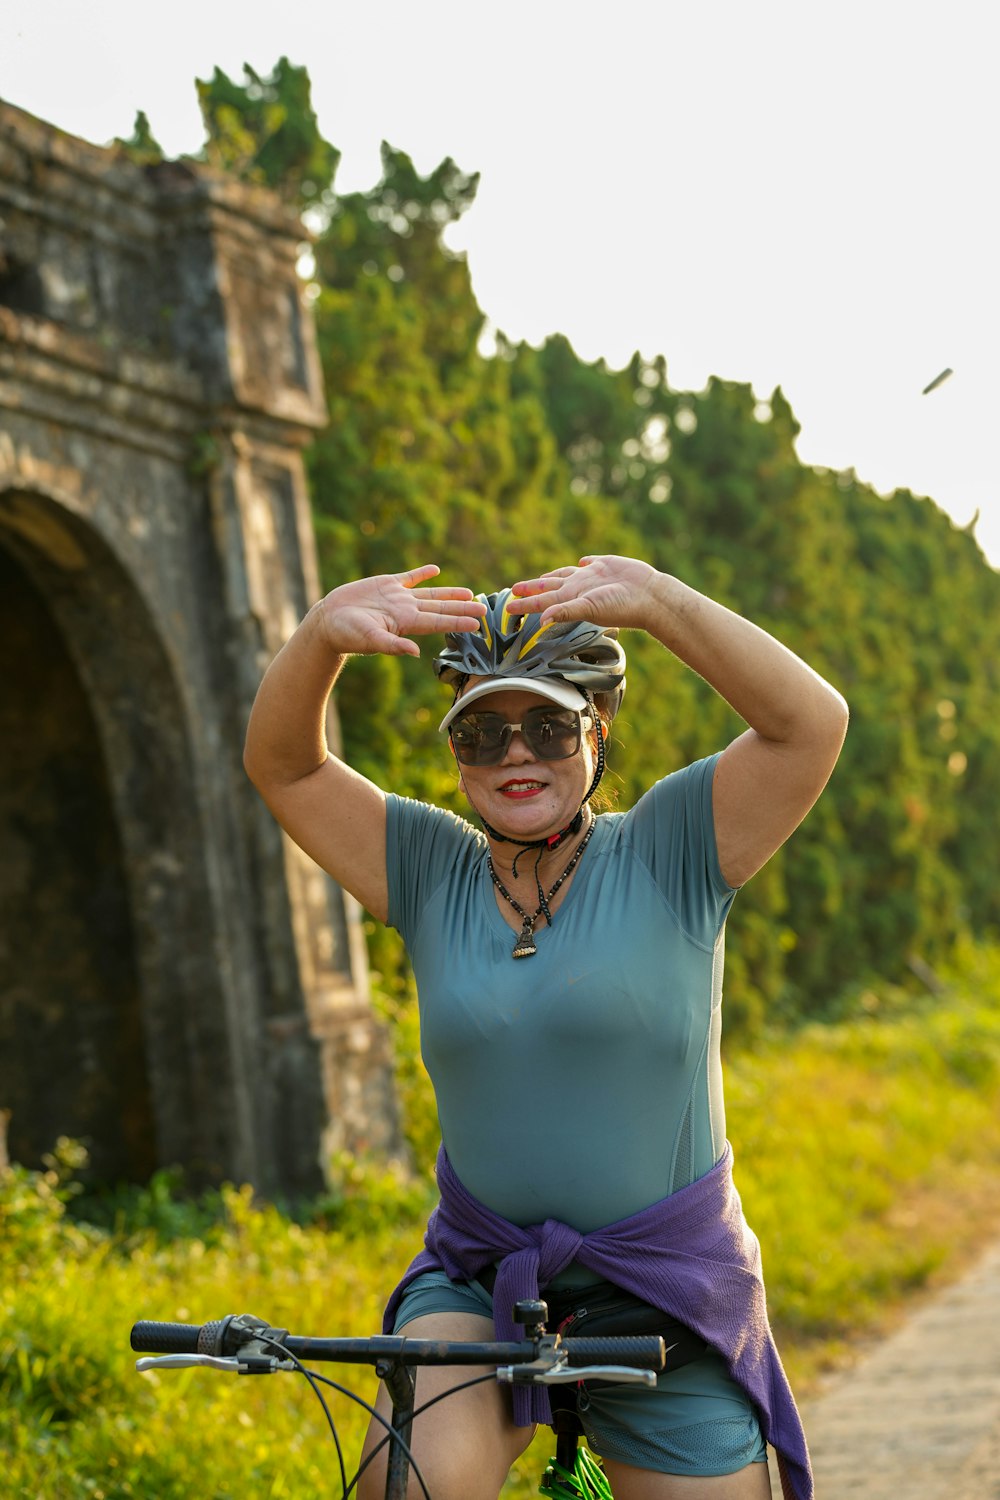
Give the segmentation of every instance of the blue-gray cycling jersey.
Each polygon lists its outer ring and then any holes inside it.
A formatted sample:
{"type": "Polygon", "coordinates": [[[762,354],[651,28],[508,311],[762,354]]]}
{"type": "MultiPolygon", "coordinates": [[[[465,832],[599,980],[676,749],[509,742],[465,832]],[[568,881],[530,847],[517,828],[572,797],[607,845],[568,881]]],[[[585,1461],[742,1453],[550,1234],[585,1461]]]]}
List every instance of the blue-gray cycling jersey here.
{"type": "Polygon", "coordinates": [[[586,1232],[635,1213],[709,1172],[726,1147],[719,1044],[724,921],[734,894],[720,871],[712,815],[713,755],[661,780],[626,814],[603,814],[550,928],[539,921],[536,956],[513,960],[514,933],[499,911],[486,862],[487,839],[462,818],[396,795],[386,799],[389,920],[406,942],[418,985],[422,1053],[435,1089],[443,1141],[462,1184],[492,1210],[523,1226],[553,1217],[586,1232]]]}

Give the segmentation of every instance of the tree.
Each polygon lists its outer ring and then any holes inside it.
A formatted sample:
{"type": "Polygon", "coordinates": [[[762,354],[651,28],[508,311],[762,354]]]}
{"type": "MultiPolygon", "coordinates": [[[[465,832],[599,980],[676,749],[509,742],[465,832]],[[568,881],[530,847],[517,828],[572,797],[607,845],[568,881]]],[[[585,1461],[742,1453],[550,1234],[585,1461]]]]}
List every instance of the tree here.
{"type": "Polygon", "coordinates": [[[267,185],[287,201],[303,208],[327,200],[341,153],[322,138],[311,102],[311,85],[306,68],[292,65],[286,56],[281,58],[270,75],[262,76],[245,62],[243,83],[234,82],[217,66],[210,80],[195,80],[207,137],[204,158],[213,165],[244,180],[267,185]]]}

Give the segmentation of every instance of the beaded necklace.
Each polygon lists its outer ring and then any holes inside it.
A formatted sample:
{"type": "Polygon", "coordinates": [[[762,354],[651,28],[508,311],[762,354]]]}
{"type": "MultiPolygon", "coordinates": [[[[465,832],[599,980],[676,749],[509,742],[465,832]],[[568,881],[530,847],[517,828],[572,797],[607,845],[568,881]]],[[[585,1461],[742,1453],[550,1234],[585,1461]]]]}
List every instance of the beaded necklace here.
{"type": "Polygon", "coordinates": [[[529,915],[508,891],[499,878],[494,868],[491,853],[487,852],[487,862],[491,879],[500,893],[522,919],[522,927],[512,950],[512,957],[517,959],[533,955],[538,951],[534,940],[534,927],[539,917],[543,915],[548,925],[552,926],[552,915],[548,904],[578,863],[596,827],[594,818],[568,864],[546,895],[543,891],[536,872],[536,882],[540,899],[539,904],[533,915],[529,915]]]}

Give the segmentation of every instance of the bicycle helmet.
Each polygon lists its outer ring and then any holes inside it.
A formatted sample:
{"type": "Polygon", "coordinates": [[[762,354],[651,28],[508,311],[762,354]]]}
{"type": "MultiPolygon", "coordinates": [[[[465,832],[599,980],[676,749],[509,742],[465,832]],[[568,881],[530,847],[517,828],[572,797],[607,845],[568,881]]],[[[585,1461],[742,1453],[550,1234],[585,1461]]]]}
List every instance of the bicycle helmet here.
{"type": "Polygon", "coordinates": [[[439,727],[444,732],[462,706],[498,687],[525,689],[568,706],[578,706],[578,699],[559,690],[565,683],[589,700],[589,694],[601,694],[609,718],[617,714],[625,689],[625,657],[616,628],[600,626],[586,621],[550,622],[542,626],[540,613],[509,614],[510,588],[496,593],[477,596],[477,602],[485,603],[486,613],[475,632],[447,632],[443,651],[434,659],[434,670],[439,679],[460,691],[470,675],[487,679],[453,705],[439,727]]]}

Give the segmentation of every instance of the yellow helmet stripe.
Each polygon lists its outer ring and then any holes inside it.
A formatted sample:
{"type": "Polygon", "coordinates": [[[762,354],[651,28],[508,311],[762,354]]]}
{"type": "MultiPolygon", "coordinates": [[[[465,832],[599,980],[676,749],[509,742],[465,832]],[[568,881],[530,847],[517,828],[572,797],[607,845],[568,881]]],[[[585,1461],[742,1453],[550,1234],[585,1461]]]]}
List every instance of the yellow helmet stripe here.
{"type": "Polygon", "coordinates": [[[512,617],[509,614],[506,602],[501,613],[500,630],[502,635],[507,635],[510,631],[519,621],[516,617],[512,621],[512,617]]]}
{"type": "Polygon", "coordinates": [[[536,632],[522,644],[519,650],[517,659],[521,660],[531,652],[539,638],[550,627],[553,622],[550,621],[545,624],[540,626],[536,632]]]}

